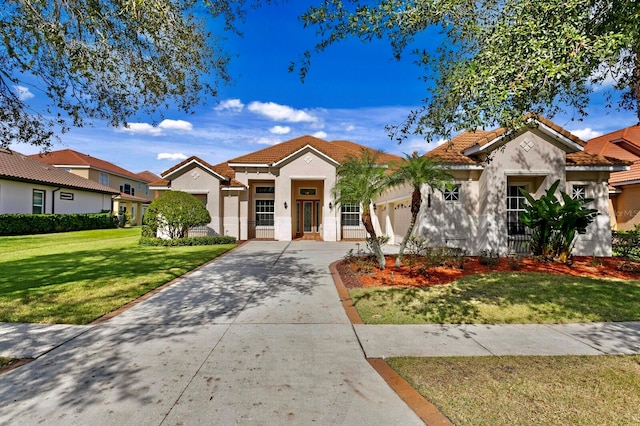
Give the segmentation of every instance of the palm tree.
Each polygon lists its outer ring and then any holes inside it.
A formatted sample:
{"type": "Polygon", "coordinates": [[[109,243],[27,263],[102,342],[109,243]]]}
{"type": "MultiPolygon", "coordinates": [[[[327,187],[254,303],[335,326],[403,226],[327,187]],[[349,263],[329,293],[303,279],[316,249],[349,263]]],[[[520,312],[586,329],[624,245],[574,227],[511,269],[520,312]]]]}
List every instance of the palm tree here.
{"type": "Polygon", "coordinates": [[[369,240],[381,270],[385,268],[386,261],[374,228],[371,215],[371,207],[373,200],[383,192],[387,185],[388,181],[386,174],[386,168],[378,164],[378,158],[381,152],[368,149],[363,149],[360,156],[348,156],[345,161],[337,169],[337,182],[332,190],[336,206],[342,206],[348,204],[354,204],[362,206],[362,222],[369,237],[369,240]]]}
{"type": "Polygon", "coordinates": [[[411,220],[408,228],[399,247],[399,253],[397,257],[395,266],[400,267],[405,248],[415,226],[416,220],[422,204],[422,198],[421,189],[423,185],[428,184],[433,188],[440,189],[453,178],[447,171],[445,171],[439,163],[424,156],[418,156],[417,151],[411,155],[405,154],[405,158],[399,163],[394,166],[394,171],[389,177],[388,186],[395,186],[408,185],[413,188],[411,206],[411,220]]]}

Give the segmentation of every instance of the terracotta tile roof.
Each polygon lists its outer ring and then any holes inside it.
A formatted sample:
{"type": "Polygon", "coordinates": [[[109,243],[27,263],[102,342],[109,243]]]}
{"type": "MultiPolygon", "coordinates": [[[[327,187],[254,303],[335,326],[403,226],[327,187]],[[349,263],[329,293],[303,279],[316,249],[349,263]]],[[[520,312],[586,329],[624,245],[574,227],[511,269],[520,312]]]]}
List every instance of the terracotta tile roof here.
{"type": "Polygon", "coordinates": [[[137,181],[144,180],[134,173],[127,170],[107,161],[69,149],[54,151],[44,154],[39,154],[29,155],[31,157],[51,165],[83,166],[102,170],[107,172],[124,176],[137,181]]]}
{"type": "Polygon", "coordinates": [[[440,161],[447,164],[454,165],[479,165],[480,161],[465,155],[461,152],[477,144],[479,140],[490,140],[496,137],[491,135],[495,132],[478,130],[474,132],[464,132],[460,134],[425,154],[425,157],[440,161]]]}
{"type": "Polygon", "coordinates": [[[635,125],[606,134],[589,140],[584,150],[591,152],[627,161],[630,166],[630,170],[612,173],[609,180],[610,184],[620,185],[626,182],[640,181],[640,125],[635,125]]]}
{"type": "Polygon", "coordinates": [[[136,174],[139,178],[149,183],[161,180],[161,177],[152,172],[145,170],[145,171],[137,173],[136,174]]]}
{"type": "MultiPolygon", "coordinates": [[[[308,145],[325,155],[339,163],[344,162],[350,156],[359,156],[361,149],[374,150],[359,144],[348,141],[338,141],[330,142],[308,135],[287,141],[229,160],[229,164],[271,164],[276,163],[288,157],[308,145]]],[[[399,161],[400,157],[389,154],[382,154],[379,158],[380,165],[393,161],[399,161]]]]}
{"type": "MultiPolygon", "coordinates": [[[[227,182],[222,182],[222,185],[227,187],[244,188],[247,186],[235,179],[235,170],[230,167],[227,163],[221,163],[216,165],[212,165],[196,156],[191,156],[160,174],[164,177],[192,162],[196,161],[206,167],[225,178],[227,182]]],[[[152,186],[168,186],[171,181],[164,179],[152,183],[152,186]]]]}
{"type": "MultiPolygon", "coordinates": [[[[477,158],[463,154],[464,151],[476,145],[481,146],[486,144],[498,137],[503,135],[507,132],[503,127],[495,130],[487,131],[480,130],[463,132],[449,141],[437,147],[425,155],[426,157],[439,160],[446,164],[453,165],[480,165],[481,163],[477,158]]],[[[582,151],[566,154],[566,165],[571,166],[604,166],[623,165],[628,164],[622,161],[582,151]]],[[[537,120],[581,146],[585,145],[584,141],[573,135],[559,126],[541,117],[536,117],[537,120]]]]}
{"type": "Polygon", "coordinates": [[[95,182],[70,173],[65,170],[53,167],[45,163],[19,153],[18,152],[0,149],[0,178],[12,180],[31,182],[64,187],[65,188],[85,190],[95,192],[114,194],[118,194],[118,191],[95,182]]]}
{"type": "Polygon", "coordinates": [[[619,186],[619,185],[631,182],[636,182],[640,181],[640,160],[630,165],[630,170],[612,173],[610,176],[609,183],[613,185],[619,186]]]}

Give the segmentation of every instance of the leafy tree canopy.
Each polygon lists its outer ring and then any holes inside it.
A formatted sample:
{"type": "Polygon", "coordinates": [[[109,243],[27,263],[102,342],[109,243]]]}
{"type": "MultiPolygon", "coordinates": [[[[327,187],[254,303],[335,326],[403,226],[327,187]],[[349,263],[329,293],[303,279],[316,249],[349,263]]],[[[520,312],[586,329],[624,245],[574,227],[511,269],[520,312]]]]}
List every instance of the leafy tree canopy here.
{"type": "Polygon", "coordinates": [[[186,237],[189,228],[206,225],[211,221],[210,215],[206,208],[197,198],[192,195],[182,191],[166,191],[153,201],[148,208],[143,218],[143,237],[155,237],[158,229],[172,239],[186,237]]]}
{"type": "MultiPolygon", "coordinates": [[[[427,31],[439,31],[442,42],[435,51],[429,48],[412,50],[418,57],[418,64],[424,68],[428,94],[421,109],[412,112],[405,123],[389,128],[391,135],[400,141],[409,133],[423,134],[429,140],[438,137],[448,137],[460,131],[498,125],[510,128],[519,127],[525,114],[531,112],[551,117],[562,109],[576,111],[578,118],[584,116],[593,87],[612,78],[614,85],[608,96],[610,103],[616,90],[624,92],[617,107],[637,110],[640,97],[640,25],[640,2],[633,0],[548,0],[542,1],[520,0],[404,0],[323,0],[319,6],[310,7],[302,19],[306,25],[315,27],[321,39],[315,47],[316,54],[348,37],[357,37],[363,40],[388,39],[397,58],[413,45],[417,36],[427,31]]],[[[292,64],[291,70],[297,66],[303,79],[310,65],[312,52],[308,50],[298,64],[292,64]]]]}
{"type": "Polygon", "coordinates": [[[216,17],[225,30],[236,30],[236,21],[243,18],[247,4],[256,5],[260,0],[70,0],[64,1],[6,0],[0,16],[0,147],[5,148],[14,142],[23,142],[49,149],[56,125],[64,132],[70,125],[81,126],[91,119],[107,120],[114,126],[126,125],[127,119],[138,113],[152,113],[171,105],[187,112],[205,96],[215,95],[218,83],[230,80],[227,71],[228,55],[221,49],[220,36],[207,32],[205,17],[216,17]],[[50,102],[41,110],[35,109],[26,102],[19,87],[27,87],[30,91],[44,93],[50,102]]]}

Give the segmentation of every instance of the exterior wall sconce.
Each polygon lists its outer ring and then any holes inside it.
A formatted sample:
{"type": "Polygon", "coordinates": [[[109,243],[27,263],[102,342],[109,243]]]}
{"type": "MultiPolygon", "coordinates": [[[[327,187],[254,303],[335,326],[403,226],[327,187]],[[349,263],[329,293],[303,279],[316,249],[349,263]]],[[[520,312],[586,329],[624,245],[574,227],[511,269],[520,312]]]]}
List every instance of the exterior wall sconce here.
{"type": "Polygon", "coordinates": [[[284,203],[284,208],[287,209],[288,207],[288,205],[286,201],[284,203]]]}
{"type": "Polygon", "coordinates": [[[374,212],[377,211],[377,205],[375,204],[373,204],[373,208],[374,212]]]}
{"type": "Polygon", "coordinates": [[[329,210],[332,210],[333,209],[333,205],[331,201],[329,203],[329,210]]]}

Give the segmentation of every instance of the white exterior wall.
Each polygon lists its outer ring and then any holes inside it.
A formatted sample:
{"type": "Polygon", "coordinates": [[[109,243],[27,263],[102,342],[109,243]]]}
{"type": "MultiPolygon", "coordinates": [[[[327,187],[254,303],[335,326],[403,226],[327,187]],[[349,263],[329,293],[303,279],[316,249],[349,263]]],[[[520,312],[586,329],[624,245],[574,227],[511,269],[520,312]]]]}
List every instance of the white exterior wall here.
{"type": "Polygon", "coordinates": [[[186,192],[192,194],[207,194],[207,200],[206,207],[209,212],[211,217],[211,222],[206,226],[216,235],[223,235],[221,211],[221,199],[220,183],[219,178],[197,165],[196,165],[181,174],[171,181],[171,189],[173,190],[186,192]]]}
{"type": "Polygon", "coordinates": [[[222,234],[235,237],[237,239],[241,239],[240,214],[240,193],[245,191],[229,190],[221,191],[223,208],[223,230],[222,234]]]}
{"type": "Polygon", "coordinates": [[[76,189],[68,189],[62,188],[54,193],[53,191],[59,187],[5,180],[0,180],[0,214],[16,214],[20,213],[27,214],[32,214],[33,189],[45,191],[45,213],[52,213],[52,205],[55,204],[55,214],[70,214],[97,213],[103,210],[111,210],[111,195],[107,194],[84,191],[76,189]],[[72,193],[74,200],[60,200],[60,192],[72,193]],[[55,202],[52,201],[55,195],[55,202]]]}

